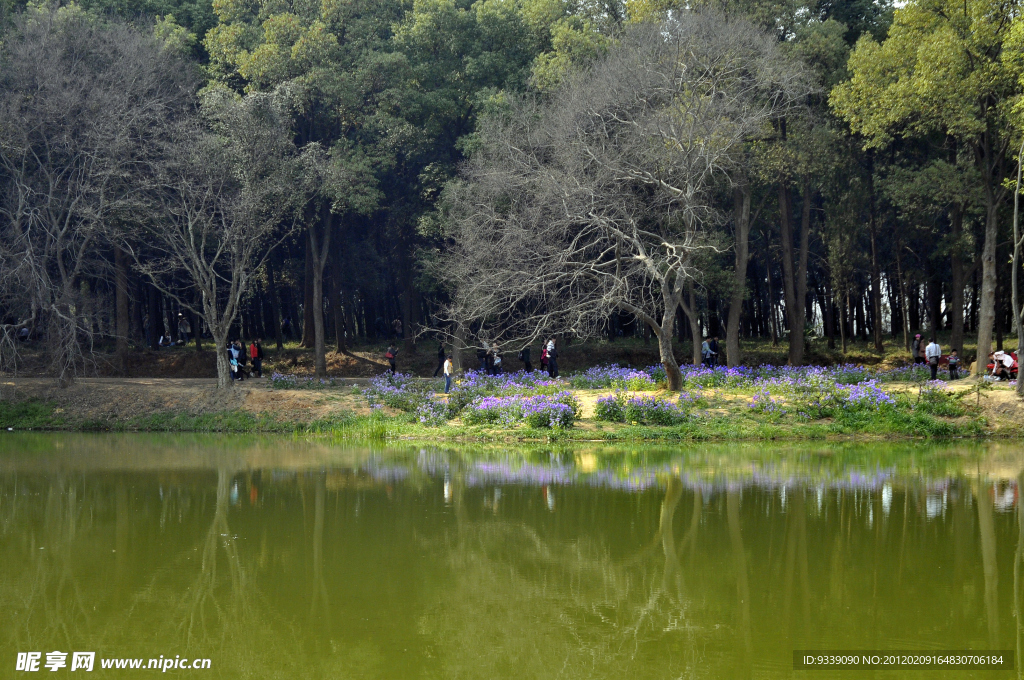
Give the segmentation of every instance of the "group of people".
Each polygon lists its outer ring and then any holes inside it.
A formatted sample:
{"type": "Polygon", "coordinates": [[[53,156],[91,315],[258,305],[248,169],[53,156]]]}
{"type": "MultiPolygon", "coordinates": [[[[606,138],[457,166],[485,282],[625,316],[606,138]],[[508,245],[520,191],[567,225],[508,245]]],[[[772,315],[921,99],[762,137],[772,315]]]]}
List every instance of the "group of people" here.
{"type": "MultiPolygon", "coordinates": [[[[491,375],[501,375],[503,362],[501,353],[496,344],[483,340],[476,354],[480,362],[479,372],[491,375]]],[[[445,394],[450,392],[454,371],[453,355],[445,349],[444,342],[438,344],[437,355],[438,363],[433,374],[436,378],[440,372],[445,379],[445,394]]],[[[555,338],[550,338],[542,346],[540,363],[542,371],[547,372],[551,378],[558,378],[558,353],[555,338]]],[[[393,376],[396,371],[396,361],[398,350],[392,342],[385,351],[385,358],[389,364],[388,372],[393,376]]],[[[530,346],[525,346],[518,354],[518,359],[522,362],[524,371],[533,372],[530,346]]]]}
{"type": "Polygon", "coordinates": [[[718,337],[716,336],[704,340],[701,347],[701,357],[703,365],[711,368],[715,368],[718,362],[719,348],[718,337]]]}
{"type": "MultiPolygon", "coordinates": [[[[930,370],[932,380],[937,379],[938,368],[943,355],[942,350],[934,335],[929,343],[925,344],[921,334],[916,334],[912,343],[911,351],[914,364],[927,364],[930,370]]],[[[952,348],[947,360],[951,380],[958,380],[961,360],[958,354],[958,349],[952,348]]]]}
{"type": "Polygon", "coordinates": [[[240,339],[229,342],[226,349],[231,372],[231,380],[243,380],[247,377],[262,377],[262,363],[264,356],[260,338],[255,338],[246,349],[240,339]],[[251,363],[251,369],[247,366],[251,363]]]}

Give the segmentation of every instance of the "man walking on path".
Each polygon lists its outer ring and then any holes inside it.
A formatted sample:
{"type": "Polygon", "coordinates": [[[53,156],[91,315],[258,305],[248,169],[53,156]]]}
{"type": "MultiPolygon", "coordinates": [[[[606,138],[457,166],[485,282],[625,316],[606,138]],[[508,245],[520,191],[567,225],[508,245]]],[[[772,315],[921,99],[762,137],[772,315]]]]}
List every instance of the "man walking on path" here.
{"type": "Polygon", "coordinates": [[[937,378],[938,363],[941,356],[941,348],[934,337],[925,349],[925,357],[931,372],[931,380],[936,380],[937,378]]]}
{"type": "Polygon", "coordinates": [[[454,369],[451,355],[448,355],[443,364],[443,372],[445,383],[444,393],[449,394],[451,387],[454,369]]]}

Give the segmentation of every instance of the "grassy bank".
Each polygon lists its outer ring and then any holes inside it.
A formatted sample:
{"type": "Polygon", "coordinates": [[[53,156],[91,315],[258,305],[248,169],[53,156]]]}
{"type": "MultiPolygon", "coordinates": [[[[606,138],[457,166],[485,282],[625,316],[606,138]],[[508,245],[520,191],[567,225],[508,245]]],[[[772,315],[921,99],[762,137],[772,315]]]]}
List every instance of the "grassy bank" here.
{"type": "Polygon", "coordinates": [[[835,438],[921,438],[1018,436],[1021,430],[1013,425],[993,429],[982,408],[952,418],[916,410],[843,411],[827,419],[810,420],[798,415],[743,412],[737,408],[705,413],[672,425],[603,422],[592,418],[579,419],[569,428],[508,427],[492,424],[469,425],[456,420],[437,426],[421,423],[414,413],[389,413],[382,409],[363,416],[348,411],[306,421],[285,419],[274,414],[232,410],[201,414],[165,412],[143,414],[127,419],[79,419],[52,401],[35,400],[22,402],[0,402],[0,424],[4,429],[127,432],[265,433],[322,436],[341,439],[404,439],[426,441],[549,441],[662,442],[772,440],[821,440],[835,438]]]}

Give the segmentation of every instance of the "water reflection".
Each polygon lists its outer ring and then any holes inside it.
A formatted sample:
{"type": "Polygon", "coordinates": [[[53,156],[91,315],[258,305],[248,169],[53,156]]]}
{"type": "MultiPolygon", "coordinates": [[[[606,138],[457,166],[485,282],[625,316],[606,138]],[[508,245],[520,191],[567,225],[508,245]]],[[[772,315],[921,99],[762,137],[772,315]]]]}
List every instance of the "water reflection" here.
{"type": "Polygon", "coordinates": [[[1024,469],[1024,449],[1008,445],[924,447],[846,446],[661,449],[350,448],[291,440],[224,437],[16,435],[0,437],[0,663],[12,663],[17,651],[96,651],[100,657],[209,656],[215,677],[516,677],[561,678],[790,677],[793,648],[1021,648],[1021,565],[1024,530],[1017,496],[1024,469]]]}

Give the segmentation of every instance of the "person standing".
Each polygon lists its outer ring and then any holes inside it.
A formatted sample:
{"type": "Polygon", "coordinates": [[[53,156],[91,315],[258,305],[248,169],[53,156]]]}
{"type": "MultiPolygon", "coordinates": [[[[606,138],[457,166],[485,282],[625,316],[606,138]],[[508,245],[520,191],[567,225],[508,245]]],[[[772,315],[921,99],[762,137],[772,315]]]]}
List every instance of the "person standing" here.
{"type": "Polygon", "coordinates": [[[191,332],[191,328],[189,323],[182,313],[178,313],[178,326],[179,344],[187,344],[190,338],[191,332]]]}
{"type": "Polygon", "coordinates": [[[520,350],[518,357],[520,361],[524,364],[524,371],[529,373],[533,371],[533,367],[531,362],[530,355],[531,351],[529,345],[520,350]]]}
{"type": "Polygon", "coordinates": [[[449,395],[451,388],[454,369],[451,355],[449,354],[446,358],[443,364],[443,372],[445,384],[444,393],[449,395]]]}
{"type": "Polygon", "coordinates": [[[960,361],[957,348],[952,348],[948,361],[948,365],[950,376],[950,380],[959,380],[959,371],[960,361]]]}
{"type": "Polygon", "coordinates": [[[936,341],[935,337],[933,336],[930,343],[925,347],[925,357],[931,373],[931,380],[936,380],[937,378],[938,363],[941,356],[941,347],[936,341]]]}
{"type": "Polygon", "coordinates": [[[558,378],[558,367],[557,362],[558,354],[554,338],[551,338],[548,343],[547,348],[549,377],[554,378],[558,378]]]}
{"type": "Polygon", "coordinates": [[[396,372],[396,362],[398,350],[397,349],[394,342],[389,344],[389,345],[385,353],[385,357],[389,364],[390,375],[394,376],[396,372]]]}
{"type": "Polygon", "coordinates": [[[718,337],[714,336],[709,344],[710,356],[710,366],[713,368],[717,367],[718,356],[719,352],[719,348],[718,337]]]}
{"type": "Polygon", "coordinates": [[[911,349],[913,364],[924,363],[922,356],[921,345],[922,343],[921,334],[915,334],[911,349]]]}
{"type": "Polygon", "coordinates": [[[542,372],[546,372],[548,369],[548,358],[547,347],[546,343],[542,343],[542,349],[540,357],[540,368],[542,372]]]}
{"type": "Polygon", "coordinates": [[[439,372],[443,372],[444,365],[446,360],[446,354],[443,343],[439,343],[437,354],[438,360],[438,364],[433,375],[433,378],[437,376],[439,372]]]}
{"type": "Polygon", "coordinates": [[[252,359],[253,372],[255,376],[261,378],[262,376],[262,368],[263,352],[260,338],[256,338],[251,344],[249,350],[251,361],[252,359]]]}
{"type": "Polygon", "coordinates": [[[707,338],[702,342],[701,351],[702,364],[706,366],[710,366],[710,361],[711,353],[709,340],[707,338]]]}

